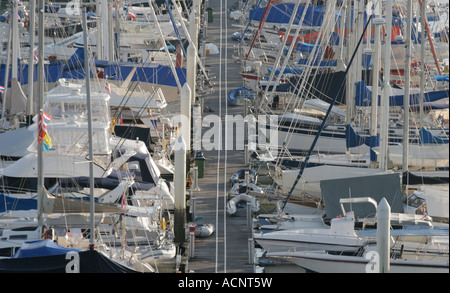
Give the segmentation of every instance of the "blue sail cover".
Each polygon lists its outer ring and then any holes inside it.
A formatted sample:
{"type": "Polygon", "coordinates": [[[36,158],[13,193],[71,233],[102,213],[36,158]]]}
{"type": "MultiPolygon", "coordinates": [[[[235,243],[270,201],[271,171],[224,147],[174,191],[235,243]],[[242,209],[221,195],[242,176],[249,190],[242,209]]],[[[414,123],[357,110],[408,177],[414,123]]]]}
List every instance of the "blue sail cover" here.
{"type": "Polygon", "coordinates": [[[345,131],[346,139],[346,147],[350,148],[359,146],[363,144],[368,145],[366,146],[371,146],[371,138],[362,136],[354,131],[353,127],[349,124],[347,124],[346,127],[345,131]]]}
{"type": "MultiPolygon", "coordinates": [[[[97,68],[102,68],[104,72],[104,76],[108,76],[108,80],[119,81],[124,81],[133,69],[137,68],[132,77],[131,81],[135,82],[139,81],[173,87],[177,87],[176,79],[173,75],[170,67],[151,63],[148,65],[138,63],[126,62],[111,62],[103,60],[95,60],[95,64],[97,68]]],[[[65,63],[56,62],[44,65],[45,78],[45,82],[50,83],[56,83],[60,78],[73,79],[85,79],[84,62],[84,53],[83,49],[77,49],[76,53],[65,63]]],[[[19,62],[19,66],[18,81],[23,85],[28,84],[28,64],[19,62]]],[[[186,68],[176,68],[176,71],[182,87],[186,81],[186,68]]],[[[5,77],[5,65],[0,68],[0,84],[3,84],[5,77]]],[[[35,65],[34,70],[34,81],[37,81],[37,68],[35,65]]],[[[9,73],[8,88],[11,76],[9,73]]],[[[91,71],[91,77],[95,76],[91,71]]]]}
{"type": "MultiPolygon", "coordinates": [[[[299,5],[297,13],[294,22],[295,25],[298,25],[304,10],[307,9],[304,20],[302,24],[310,26],[321,26],[323,21],[325,11],[325,7],[315,6],[311,6],[299,5]]],[[[272,6],[265,22],[268,23],[284,23],[288,24],[295,7],[295,3],[283,3],[281,4],[277,4],[272,6]]],[[[266,7],[260,7],[262,8],[250,9],[249,18],[256,21],[261,21],[263,17],[266,7]]]]}
{"type": "MultiPolygon", "coordinates": [[[[323,22],[326,9],[324,6],[311,6],[299,5],[297,13],[294,20],[294,25],[298,25],[305,9],[307,9],[302,25],[309,26],[321,26],[323,22]]],[[[295,3],[282,3],[280,4],[272,5],[269,13],[265,22],[270,23],[280,23],[289,24],[291,16],[295,8],[295,3]]],[[[259,7],[250,9],[249,15],[249,19],[257,21],[261,21],[263,17],[266,7],[259,7]]],[[[340,19],[342,14],[339,10],[335,10],[335,27],[340,27],[340,19]]],[[[404,23],[403,19],[395,16],[393,16],[391,25],[398,26],[404,23]]],[[[367,14],[364,10],[364,22],[367,23],[367,14]]],[[[351,22],[353,25],[353,11],[351,14],[351,22]]]]}
{"type": "Polygon", "coordinates": [[[379,135],[375,136],[365,137],[355,132],[351,124],[347,124],[346,127],[345,133],[346,137],[346,147],[348,148],[357,147],[364,144],[370,147],[370,159],[371,161],[375,161],[377,160],[377,156],[375,152],[374,152],[372,148],[379,146],[380,142],[380,138],[379,135]]]}
{"type": "Polygon", "coordinates": [[[419,139],[420,143],[425,144],[436,144],[436,143],[440,144],[445,143],[449,143],[449,140],[447,139],[443,139],[434,135],[429,131],[426,128],[422,127],[419,131],[419,139]]]}
{"type": "MultiPolygon", "coordinates": [[[[294,68],[286,67],[283,72],[283,74],[294,74],[298,75],[302,74],[303,70],[302,68],[294,68]]],[[[275,75],[279,75],[280,74],[280,70],[278,69],[275,70],[275,75]]],[[[269,73],[271,73],[273,70],[273,68],[269,67],[271,68],[268,68],[269,73]]]]}
{"type": "Polygon", "coordinates": [[[435,79],[438,81],[445,81],[449,82],[449,75],[435,75],[435,79]]]}
{"type": "Polygon", "coordinates": [[[25,242],[12,258],[16,258],[37,257],[43,256],[58,255],[65,254],[71,251],[80,252],[82,251],[77,249],[71,248],[66,248],[59,245],[49,239],[44,240],[30,241],[25,242]]]}
{"type": "MultiPolygon", "coordinates": [[[[356,82],[356,93],[355,102],[356,106],[371,106],[372,95],[372,91],[367,87],[364,81],[356,82]]],[[[449,90],[438,90],[436,91],[430,91],[424,93],[424,102],[431,102],[439,100],[445,98],[449,98],[449,90]]],[[[389,106],[403,106],[403,102],[404,96],[402,95],[395,95],[389,97],[389,106]]],[[[410,94],[410,105],[414,105],[419,103],[419,94],[410,94]]],[[[379,94],[378,101],[378,106],[380,106],[380,101],[381,97],[379,94]]]]}
{"type": "Polygon", "coordinates": [[[0,193],[0,213],[3,213],[7,211],[20,210],[37,210],[37,199],[33,198],[18,198],[9,196],[2,193],[0,193]]]}

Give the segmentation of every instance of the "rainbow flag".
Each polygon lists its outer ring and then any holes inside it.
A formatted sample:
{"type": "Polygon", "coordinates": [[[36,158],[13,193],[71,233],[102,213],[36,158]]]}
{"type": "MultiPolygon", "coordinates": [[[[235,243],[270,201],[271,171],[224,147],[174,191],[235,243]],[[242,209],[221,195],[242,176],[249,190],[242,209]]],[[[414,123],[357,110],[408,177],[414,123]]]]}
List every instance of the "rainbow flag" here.
{"type": "Polygon", "coordinates": [[[51,139],[48,134],[49,133],[46,133],[43,139],[43,148],[45,151],[49,151],[52,147],[52,143],[51,139]]]}
{"type": "Polygon", "coordinates": [[[47,123],[49,123],[52,118],[47,114],[47,113],[43,112],[40,115],[40,117],[38,125],[38,143],[42,143],[43,144],[43,148],[45,151],[49,151],[52,147],[52,142],[47,130],[47,123]]]}

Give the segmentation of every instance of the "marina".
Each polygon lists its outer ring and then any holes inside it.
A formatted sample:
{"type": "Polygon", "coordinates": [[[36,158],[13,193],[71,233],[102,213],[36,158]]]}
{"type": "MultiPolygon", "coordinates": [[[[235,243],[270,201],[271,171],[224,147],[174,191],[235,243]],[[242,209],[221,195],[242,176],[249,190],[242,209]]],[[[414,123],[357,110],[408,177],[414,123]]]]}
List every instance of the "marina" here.
{"type": "MultiPolygon", "coordinates": [[[[210,0],[80,1],[49,2],[12,0],[0,8],[0,31],[2,46],[0,53],[0,272],[165,273],[216,274],[351,273],[449,273],[449,200],[448,1],[349,1],[279,0],[214,1],[210,0]]],[[[177,287],[190,287],[187,280],[177,287]]]]}

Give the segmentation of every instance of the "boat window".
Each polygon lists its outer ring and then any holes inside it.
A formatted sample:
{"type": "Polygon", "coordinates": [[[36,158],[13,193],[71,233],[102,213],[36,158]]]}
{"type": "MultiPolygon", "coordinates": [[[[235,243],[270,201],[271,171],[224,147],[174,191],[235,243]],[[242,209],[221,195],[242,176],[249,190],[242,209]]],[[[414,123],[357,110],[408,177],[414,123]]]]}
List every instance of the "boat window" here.
{"type": "Polygon", "coordinates": [[[25,234],[23,235],[10,235],[9,239],[12,240],[25,240],[27,239],[27,235],[25,234]]]}
{"type": "Polygon", "coordinates": [[[409,202],[409,206],[417,208],[418,207],[422,205],[425,201],[423,198],[418,197],[414,195],[415,196],[410,197],[409,202]]]}
{"type": "Polygon", "coordinates": [[[281,120],[279,123],[280,126],[290,127],[295,128],[299,128],[314,129],[318,129],[319,127],[319,125],[310,125],[300,122],[302,121],[297,121],[281,120]]]}
{"type": "Polygon", "coordinates": [[[126,164],[125,164],[123,168],[125,172],[130,172],[133,176],[136,181],[142,181],[140,166],[138,161],[131,161],[126,164]]]}

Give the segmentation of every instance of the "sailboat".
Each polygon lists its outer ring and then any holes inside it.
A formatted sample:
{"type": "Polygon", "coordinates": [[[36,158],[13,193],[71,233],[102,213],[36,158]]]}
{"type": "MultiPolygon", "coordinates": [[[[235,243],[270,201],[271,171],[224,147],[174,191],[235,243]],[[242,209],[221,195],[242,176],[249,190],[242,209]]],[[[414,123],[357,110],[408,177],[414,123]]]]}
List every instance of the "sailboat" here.
{"type": "MultiPolygon", "coordinates": [[[[93,167],[94,162],[92,156],[88,161],[91,166],[89,173],[91,174],[90,185],[90,199],[88,202],[84,202],[80,199],[76,198],[63,198],[65,197],[50,195],[46,190],[44,196],[41,201],[44,206],[44,212],[53,214],[58,213],[83,213],[87,212],[86,208],[90,205],[90,212],[93,217],[93,212],[94,212],[92,208],[94,204],[93,167]]],[[[105,218],[109,218],[116,214],[126,214],[130,213],[134,215],[135,219],[138,219],[143,216],[150,217],[156,213],[150,214],[149,213],[152,207],[145,208],[144,206],[140,207],[132,207],[132,206],[124,208],[123,203],[121,209],[120,204],[116,204],[114,201],[118,199],[116,194],[116,199],[110,198],[111,193],[105,197],[100,198],[103,202],[95,204],[97,207],[95,208],[97,212],[111,214],[105,218]],[[108,200],[113,202],[107,203],[105,199],[108,200]],[[109,207],[109,209],[105,209],[102,207],[109,207]],[[143,215],[139,215],[140,212],[143,215]]],[[[62,103],[59,104],[60,108],[52,109],[55,110],[59,110],[60,117],[64,117],[71,110],[76,110],[76,107],[73,107],[75,101],[71,100],[67,105],[72,105],[72,107],[61,107],[65,105],[62,103]]],[[[90,235],[90,240],[89,247],[93,248],[94,242],[94,235],[93,231],[96,229],[91,226],[89,230],[93,232],[90,235]]],[[[92,117],[91,119],[90,99],[88,99],[88,121],[91,125],[92,117]]],[[[90,146],[89,147],[89,154],[91,157],[93,152],[92,143],[92,133],[89,137],[90,146]]],[[[108,107],[103,111],[103,115],[98,116],[99,120],[105,119],[105,113],[109,112],[109,107],[108,107]]],[[[109,225],[102,219],[106,216],[103,216],[99,219],[95,220],[95,222],[100,223],[99,220],[103,222],[103,225],[109,225]]],[[[130,155],[126,155],[120,158],[122,162],[126,162],[127,157],[130,157],[130,155]]],[[[90,93],[90,86],[88,86],[86,92],[88,96],[90,93]]],[[[61,154],[68,149],[61,148],[59,151],[61,154]]],[[[120,199],[124,197],[124,192],[118,194],[120,199]]],[[[77,123],[76,119],[72,119],[69,123],[77,123]]],[[[54,227],[60,227],[61,224],[57,224],[53,222],[54,227]]],[[[58,114],[54,112],[55,116],[55,120],[58,120],[58,114]]],[[[50,215],[48,219],[49,220],[48,225],[52,224],[50,215]]],[[[91,218],[91,225],[94,225],[94,220],[94,218],[91,218]]],[[[74,232],[80,228],[75,227],[72,232],[74,232]]],[[[56,91],[60,96],[64,91],[60,92],[56,91]]],[[[70,118],[76,118],[76,115],[74,115],[70,118]]],[[[152,208],[157,210],[156,205],[152,208]]],[[[60,140],[66,143],[69,141],[60,140]]],[[[88,128],[92,129],[90,124],[88,128]]],[[[113,220],[112,224],[114,225],[115,221],[113,220]]],[[[146,266],[141,264],[141,266],[146,267],[146,266]]],[[[69,98],[70,96],[70,89],[69,91],[69,98]]],[[[75,96],[78,94],[75,92],[75,96]]],[[[109,120],[107,125],[109,126],[109,120]]],[[[57,122],[55,126],[58,126],[57,122]]],[[[80,156],[83,156],[82,152],[80,156]]],[[[109,127],[107,133],[109,132],[109,127]]],[[[37,206],[39,207],[39,203],[37,206]]],[[[129,186],[125,187],[128,188],[129,186]]],[[[133,228],[136,229],[137,227],[133,228]]]]}

